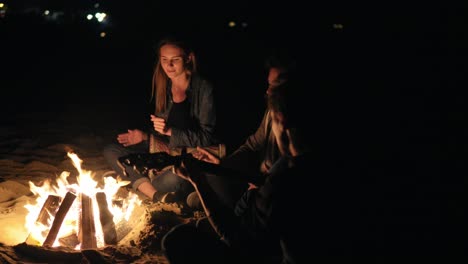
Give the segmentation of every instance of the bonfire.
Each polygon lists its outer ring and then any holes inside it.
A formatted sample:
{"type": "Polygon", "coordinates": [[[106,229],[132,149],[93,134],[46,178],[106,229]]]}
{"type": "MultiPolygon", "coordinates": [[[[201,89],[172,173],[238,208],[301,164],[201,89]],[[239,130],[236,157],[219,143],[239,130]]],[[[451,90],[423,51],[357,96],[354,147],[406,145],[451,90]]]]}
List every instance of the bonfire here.
{"type": "Polygon", "coordinates": [[[129,192],[127,197],[120,197],[116,195],[120,187],[127,185],[129,181],[121,181],[112,177],[104,177],[104,184],[102,188],[98,186],[94,173],[81,168],[82,160],[74,153],[68,151],[68,157],[70,157],[79,174],[76,179],[76,184],[69,181],[70,172],[64,171],[54,183],[47,179],[41,186],[36,186],[33,182],[29,182],[31,191],[37,196],[36,203],[25,205],[29,212],[26,219],[26,225],[29,235],[26,242],[29,244],[55,246],[70,246],[69,240],[79,242],[75,245],[75,249],[84,249],[102,247],[109,244],[117,244],[117,239],[115,227],[123,221],[128,222],[135,206],[142,203],[135,193],[129,192]],[[69,238],[77,237],[74,240],[69,238]]]}
{"type": "Polygon", "coordinates": [[[31,191],[34,195],[32,201],[25,205],[28,211],[25,223],[28,233],[24,242],[13,246],[5,245],[0,243],[0,259],[6,263],[79,263],[167,263],[160,246],[162,237],[175,225],[192,221],[204,216],[202,212],[183,213],[183,207],[175,203],[153,203],[128,188],[129,182],[121,180],[117,177],[97,177],[94,172],[81,169],[82,161],[74,152],[68,152],[68,156],[79,173],[74,178],[69,171],[64,171],[53,180],[46,179],[37,184],[30,181],[29,186],[31,191]]]}

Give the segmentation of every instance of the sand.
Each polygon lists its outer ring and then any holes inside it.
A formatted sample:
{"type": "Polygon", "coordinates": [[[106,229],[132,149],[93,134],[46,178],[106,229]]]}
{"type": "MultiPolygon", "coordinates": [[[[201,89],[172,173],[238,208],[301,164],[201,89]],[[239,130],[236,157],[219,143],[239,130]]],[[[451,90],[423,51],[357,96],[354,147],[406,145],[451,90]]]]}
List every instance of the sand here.
{"type": "MultiPolygon", "coordinates": [[[[83,125],[87,117],[86,112],[81,119],[69,119],[69,115],[44,112],[38,112],[31,115],[19,115],[11,122],[7,122],[0,130],[0,263],[63,263],[64,259],[68,263],[167,263],[160,249],[160,241],[162,237],[173,225],[183,222],[190,221],[190,217],[181,215],[181,208],[176,204],[154,204],[148,201],[140,193],[141,204],[135,210],[132,216],[129,231],[123,235],[117,245],[107,246],[91,250],[77,250],[66,247],[50,248],[25,243],[29,233],[25,225],[26,216],[29,211],[24,206],[29,203],[33,204],[36,198],[30,187],[30,182],[38,186],[48,179],[53,181],[64,171],[70,172],[70,178],[79,174],[68,154],[71,150],[83,161],[82,168],[93,172],[95,179],[99,179],[110,170],[101,154],[102,147],[115,136],[117,131],[105,127],[89,126],[83,125]]],[[[131,188],[121,187],[120,192],[131,192],[131,188]]]]}

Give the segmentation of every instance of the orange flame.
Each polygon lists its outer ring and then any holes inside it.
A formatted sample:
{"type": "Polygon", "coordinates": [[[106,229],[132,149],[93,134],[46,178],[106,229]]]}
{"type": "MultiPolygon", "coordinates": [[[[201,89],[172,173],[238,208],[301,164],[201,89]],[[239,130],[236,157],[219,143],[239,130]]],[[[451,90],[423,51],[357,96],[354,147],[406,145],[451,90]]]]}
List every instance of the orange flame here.
{"type": "MultiPolygon", "coordinates": [[[[37,241],[36,245],[42,245],[52,224],[54,212],[48,212],[49,216],[48,223],[38,223],[38,219],[42,206],[50,195],[55,195],[64,198],[67,192],[72,192],[79,197],[79,194],[84,194],[92,198],[94,221],[95,224],[97,247],[104,247],[104,237],[100,222],[99,213],[99,207],[96,200],[96,193],[101,192],[105,193],[107,200],[108,210],[112,213],[114,224],[124,220],[128,220],[135,206],[141,204],[141,201],[135,193],[129,192],[127,197],[121,198],[122,202],[118,205],[113,202],[120,187],[127,185],[130,182],[117,180],[112,177],[104,177],[104,188],[98,188],[98,182],[94,180],[95,173],[85,170],[81,168],[82,160],[74,153],[68,152],[68,156],[72,161],[79,174],[77,178],[77,183],[69,183],[68,176],[71,174],[65,170],[56,180],[56,184],[52,184],[50,180],[46,180],[40,187],[29,181],[31,191],[37,196],[35,204],[26,204],[25,206],[29,212],[26,217],[26,222],[25,224],[29,234],[28,241],[37,241]]],[[[65,217],[53,246],[60,246],[59,239],[74,234],[78,234],[79,228],[78,219],[80,219],[81,207],[81,202],[77,198],[65,217]]],[[[78,244],[76,249],[81,248],[78,244]]]]}

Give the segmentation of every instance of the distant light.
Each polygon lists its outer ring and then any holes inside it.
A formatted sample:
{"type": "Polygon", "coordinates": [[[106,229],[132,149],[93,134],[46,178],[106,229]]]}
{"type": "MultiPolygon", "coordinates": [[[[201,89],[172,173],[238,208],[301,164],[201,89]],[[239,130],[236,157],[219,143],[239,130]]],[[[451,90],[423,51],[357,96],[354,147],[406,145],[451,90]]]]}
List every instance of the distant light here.
{"type": "Polygon", "coordinates": [[[106,13],[99,13],[99,12],[95,14],[96,19],[100,22],[102,22],[105,18],[107,15],[106,13]]]}
{"type": "Polygon", "coordinates": [[[333,23],[333,28],[336,29],[343,29],[344,27],[344,25],[339,23],[335,23],[334,25],[333,23]]]}
{"type": "Polygon", "coordinates": [[[4,7],[4,3],[0,3],[0,8],[3,8],[4,7]]]}
{"type": "Polygon", "coordinates": [[[229,27],[235,27],[236,25],[237,24],[233,21],[230,21],[228,24],[229,27]]]}
{"type": "Polygon", "coordinates": [[[44,13],[44,15],[49,15],[50,13],[50,11],[49,10],[45,10],[44,13]]]}
{"type": "Polygon", "coordinates": [[[93,17],[93,15],[91,14],[89,14],[86,16],[87,20],[91,20],[93,17]]]}
{"type": "Polygon", "coordinates": [[[101,38],[104,38],[106,36],[106,32],[101,32],[100,35],[101,38]]]}
{"type": "Polygon", "coordinates": [[[95,6],[93,7],[97,8],[101,5],[98,3],[97,3],[93,5],[95,6]]]}
{"type": "Polygon", "coordinates": [[[246,26],[247,28],[248,24],[247,22],[243,22],[242,21],[241,26],[245,28],[246,26]]]}

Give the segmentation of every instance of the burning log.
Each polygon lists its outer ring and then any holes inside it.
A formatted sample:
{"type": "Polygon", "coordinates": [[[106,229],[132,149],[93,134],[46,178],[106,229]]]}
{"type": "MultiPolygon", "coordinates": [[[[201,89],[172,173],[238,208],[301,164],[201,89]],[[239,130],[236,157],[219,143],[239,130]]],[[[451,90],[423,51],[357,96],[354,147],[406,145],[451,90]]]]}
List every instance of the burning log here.
{"type": "Polygon", "coordinates": [[[60,206],[55,216],[53,223],[45,240],[43,244],[43,246],[47,246],[51,247],[55,241],[63,221],[70,208],[74,201],[76,197],[76,195],[68,191],[60,206]]]}
{"type": "MultiPolygon", "coordinates": [[[[36,223],[39,223],[45,226],[49,226],[49,220],[51,216],[55,216],[60,203],[61,197],[53,195],[49,195],[43,205],[37,218],[36,223]]],[[[40,242],[33,238],[30,233],[27,238],[25,242],[26,243],[32,245],[40,245],[40,242]]]]}
{"type": "Polygon", "coordinates": [[[117,245],[117,233],[116,229],[115,224],[113,221],[113,216],[111,212],[109,211],[107,202],[106,198],[106,194],[102,192],[98,192],[96,195],[96,199],[98,204],[100,217],[100,220],[103,232],[104,237],[104,241],[106,245],[117,245]]]}
{"type": "Polygon", "coordinates": [[[116,230],[117,236],[117,241],[120,241],[131,232],[133,228],[127,220],[124,219],[118,223],[117,224],[117,232],[116,230]]]}
{"type": "Polygon", "coordinates": [[[59,238],[58,240],[61,246],[69,248],[76,248],[80,243],[80,241],[79,241],[76,233],[73,233],[69,235],[64,237],[59,238]]]}
{"type": "Polygon", "coordinates": [[[78,236],[81,243],[81,249],[97,249],[97,245],[95,227],[92,200],[90,197],[84,194],[81,194],[82,211],[81,214],[81,228],[78,236]]]}

